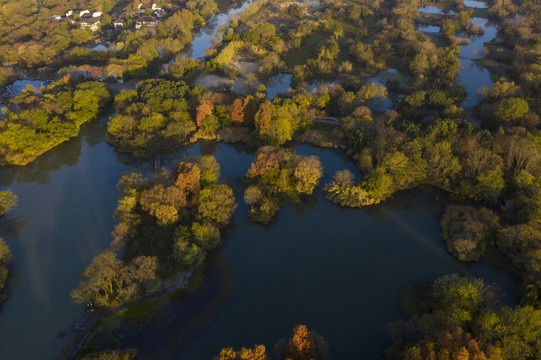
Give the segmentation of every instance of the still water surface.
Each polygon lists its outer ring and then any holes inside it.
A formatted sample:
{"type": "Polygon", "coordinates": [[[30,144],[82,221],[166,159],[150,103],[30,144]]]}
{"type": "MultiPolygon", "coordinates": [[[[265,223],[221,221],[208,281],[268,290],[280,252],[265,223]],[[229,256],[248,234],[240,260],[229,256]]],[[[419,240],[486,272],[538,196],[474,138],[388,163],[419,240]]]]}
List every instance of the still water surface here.
{"type": "MultiPolygon", "coordinates": [[[[401,193],[383,204],[361,210],[341,209],[323,198],[321,187],[314,196],[301,204],[282,208],[273,226],[264,227],[250,223],[246,217],[248,208],[242,201],[243,186],[239,182],[254,158],[253,154],[225,144],[200,143],[164,159],[164,166],[173,167],[181,156],[187,154],[214,154],[222,165],[222,178],[234,188],[240,205],[235,214],[232,234],[223,250],[223,255],[231,259],[236,269],[237,292],[232,302],[204,333],[183,349],[178,349],[177,359],[209,359],[224,346],[251,346],[256,343],[271,345],[282,337],[286,337],[295,324],[304,323],[324,336],[331,345],[331,354],[339,359],[361,357],[377,359],[386,340],[384,331],[387,323],[399,318],[399,294],[404,285],[411,282],[428,281],[447,273],[458,272],[480,277],[509,294],[507,301],[513,302],[518,292],[516,278],[484,261],[471,265],[460,264],[450,256],[441,242],[439,224],[443,201],[433,201],[434,195],[415,191],[401,193]]],[[[75,336],[74,326],[84,313],[83,307],[71,303],[69,292],[77,285],[83,270],[95,256],[107,247],[114,224],[112,216],[118,196],[114,185],[122,172],[152,165],[116,154],[104,141],[106,118],[83,127],[80,136],[48,152],[27,166],[0,168],[0,189],[10,188],[20,197],[19,206],[5,220],[2,231],[14,254],[13,276],[9,280],[10,295],[0,314],[0,346],[2,359],[57,359],[75,336]]],[[[336,170],[347,168],[360,175],[349,160],[332,151],[299,145],[297,153],[320,156],[325,169],[324,183],[329,181],[336,170]]],[[[214,28],[202,30],[191,50],[194,57],[202,56],[217,28],[226,19],[217,17],[214,28]]],[[[126,344],[140,347],[142,358],[152,358],[148,349],[168,345],[153,337],[151,342],[140,335],[124,339],[126,344]]],[[[461,48],[462,62],[475,57],[472,50],[479,49],[488,38],[484,36],[476,40],[476,45],[461,48]]],[[[290,83],[286,77],[276,83],[276,92],[290,83]]],[[[486,84],[486,79],[477,79],[475,85],[477,89],[486,84]]],[[[168,323],[154,325],[167,328],[168,323]]]]}

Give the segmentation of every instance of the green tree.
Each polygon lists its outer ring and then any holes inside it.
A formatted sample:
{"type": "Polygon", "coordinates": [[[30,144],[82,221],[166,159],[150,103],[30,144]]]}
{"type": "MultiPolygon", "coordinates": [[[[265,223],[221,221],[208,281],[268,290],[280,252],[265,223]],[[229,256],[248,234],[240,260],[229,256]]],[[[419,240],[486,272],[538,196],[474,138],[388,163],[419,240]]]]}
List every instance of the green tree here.
{"type": "Polygon", "coordinates": [[[18,201],[18,197],[10,190],[3,190],[5,191],[0,191],[0,217],[4,216],[5,214],[11,210],[16,206],[18,201]]]}
{"type": "Polygon", "coordinates": [[[231,189],[226,185],[218,185],[201,189],[198,203],[197,218],[200,220],[206,222],[214,223],[219,226],[223,226],[228,224],[232,214],[236,208],[235,198],[231,189]]]}
{"type": "Polygon", "coordinates": [[[441,222],[442,232],[442,237],[450,253],[462,261],[476,261],[484,255],[486,247],[491,239],[496,234],[499,224],[497,215],[485,208],[476,208],[469,206],[450,205],[446,209],[441,222]]]}
{"type": "Polygon", "coordinates": [[[529,107],[527,101],[521,98],[513,97],[511,98],[505,98],[500,101],[497,106],[494,114],[497,120],[503,123],[521,124],[525,118],[529,111],[529,107]]]}

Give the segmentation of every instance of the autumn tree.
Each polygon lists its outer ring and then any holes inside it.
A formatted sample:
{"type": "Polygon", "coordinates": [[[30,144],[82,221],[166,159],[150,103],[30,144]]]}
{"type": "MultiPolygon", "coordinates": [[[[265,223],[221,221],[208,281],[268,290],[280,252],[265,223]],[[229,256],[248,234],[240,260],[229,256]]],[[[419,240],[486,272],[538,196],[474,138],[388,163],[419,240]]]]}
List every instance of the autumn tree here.
{"type": "Polygon", "coordinates": [[[207,117],[212,116],[212,111],[214,107],[214,104],[210,101],[204,101],[196,107],[196,123],[199,128],[203,125],[203,122],[207,117]]]}
{"type": "Polygon", "coordinates": [[[196,204],[199,196],[201,175],[199,166],[193,163],[187,162],[181,162],[177,170],[178,174],[175,182],[175,186],[183,193],[186,198],[186,206],[192,206],[196,204]]]}
{"type": "Polygon", "coordinates": [[[171,186],[166,187],[160,183],[153,186],[153,187],[142,192],[139,200],[143,210],[147,211],[150,215],[154,216],[157,220],[158,225],[163,226],[172,224],[178,221],[179,217],[179,210],[186,205],[186,195],[180,191],[177,187],[171,186]]]}
{"type": "Polygon", "coordinates": [[[308,360],[315,359],[316,353],[316,347],[315,340],[313,335],[308,329],[305,325],[296,325],[293,330],[293,335],[290,339],[287,345],[286,352],[286,358],[294,360],[308,360]]]}
{"type": "Polygon", "coordinates": [[[267,355],[265,345],[257,345],[252,349],[243,348],[238,351],[233,350],[233,348],[226,348],[222,349],[219,355],[212,358],[215,360],[268,360],[269,358],[267,355]]]}
{"type": "Polygon", "coordinates": [[[234,124],[238,126],[247,124],[246,123],[246,122],[244,110],[245,106],[244,102],[242,98],[236,98],[230,106],[231,118],[234,124]]]}

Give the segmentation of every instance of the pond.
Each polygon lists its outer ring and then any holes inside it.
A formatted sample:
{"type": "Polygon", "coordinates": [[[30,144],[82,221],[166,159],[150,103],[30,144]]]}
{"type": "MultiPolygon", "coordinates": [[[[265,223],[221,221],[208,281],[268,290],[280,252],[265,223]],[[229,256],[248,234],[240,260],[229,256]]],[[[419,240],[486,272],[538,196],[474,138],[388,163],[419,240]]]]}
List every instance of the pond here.
{"type": "Polygon", "coordinates": [[[25,88],[29,85],[33,87],[38,91],[42,85],[46,86],[49,82],[48,80],[36,79],[20,79],[22,80],[17,80],[10,84],[4,87],[4,90],[10,98],[20,95],[25,88]]]}
{"type": "Polygon", "coordinates": [[[464,6],[472,8],[483,9],[487,9],[488,7],[488,5],[483,1],[465,0],[464,1],[464,6]]]}
{"type": "MultiPolygon", "coordinates": [[[[266,87],[267,93],[269,99],[273,99],[279,94],[283,94],[288,93],[291,88],[291,74],[283,73],[278,74],[263,80],[260,82],[266,87]]],[[[334,79],[312,79],[307,81],[305,89],[309,93],[321,87],[326,87],[330,89],[334,88],[339,82],[338,80],[334,79]]]]}
{"type": "Polygon", "coordinates": [[[416,26],[416,30],[424,33],[433,34],[439,34],[441,29],[440,28],[439,26],[433,25],[424,24],[420,24],[416,26]]]}
{"type": "Polygon", "coordinates": [[[440,15],[454,15],[457,13],[453,11],[448,9],[437,6],[434,6],[428,5],[426,6],[422,6],[418,8],[418,12],[427,14],[440,15]]]}
{"type": "MultiPolygon", "coordinates": [[[[202,334],[194,339],[183,349],[177,348],[176,360],[210,359],[224,347],[248,347],[262,343],[271,348],[281,337],[287,337],[295,324],[302,323],[324,336],[330,345],[330,354],[337,359],[356,358],[361,348],[364,358],[378,359],[387,340],[385,330],[387,324],[400,318],[399,301],[401,289],[408,283],[433,280],[440,275],[456,272],[479,277],[508,294],[518,294],[518,283],[511,275],[484,260],[472,265],[460,263],[448,254],[440,238],[439,218],[446,202],[444,193],[413,191],[400,193],[382,205],[358,210],[340,208],[325,200],[321,186],[314,196],[302,203],[281,208],[276,222],[267,227],[254,224],[247,219],[248,206],[242,201],[243,187],[239,181],[254,159],[254,155],[240,148],[220,143],[201,142],[167,158],[164,164],[175,165],[183,155],[214,155],[222,166],[222,177],[234,190],[240,205],[234,216],[231,234],[221,254],[233,262],[237,287],[233,300],[202,334]]],[[[160,350],[175,348],[176,338],[166,334],[175,334],[186,318],[182,303],[177,306],[179,316],[169,313],[167,319],[141,330],[130,329],[122,333],[122,347],[138,347],[140,359],[153,359],[160,350]]],[[[301,145],[296,148],[298,154],[320,156],[325,173],[322,183],[330,182],[336,170],[348,169],[360,176],[350,160],[335,151],[301,145]]],[[[518,299],[511,297],[505,300],[513,304],[518,299]]]]}
{"type": "MultiPolygon", "coordinates": [[[[382,86],[386,86],[387,82],[391,80],[398,81],[399,86],[406,86],[410,83],[410,78],[406,75],[393,68],[389,68],[381,71],[375,76],[368,79],[368,83],[369,82],[375,83],[382,86]]],[[[370,106],[371,109],[378,111],[385,111],[393,109],[398,106],[398,102],[400,98],[405,97],[402,94],[398,95],[394,93],[389,93],[387,98],[383,99],[376,99],[370,106]]]]}

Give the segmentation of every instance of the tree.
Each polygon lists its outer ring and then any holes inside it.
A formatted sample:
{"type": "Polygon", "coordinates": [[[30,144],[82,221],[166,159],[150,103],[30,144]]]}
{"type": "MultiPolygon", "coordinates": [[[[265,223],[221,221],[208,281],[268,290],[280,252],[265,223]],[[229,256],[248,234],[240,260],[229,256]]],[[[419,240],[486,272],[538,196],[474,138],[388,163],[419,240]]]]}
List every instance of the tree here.
{"type": "Polygon", "coordinates": [[[218,246],[221,236],[219,229],[215,226],[208,223],[204,223],[194,222],[191,227],[191,231],[193,235],[194,241],[198,246],[205,250],[212,250],[218,246]]]}
{"type": "Polygon", "coordinates": [[[196,107],[196,123],[198,127],[202,126],[203,122],[207,117],[212,116],[212,111],[214,107],[213,103],[210,101],[205,101],[196,107]]]}
{"type": "Polygon", "coordinates": [[[201,174],[200,167],[196,165],[198,164],[186,162],[181,162],[177,169],[178,174],[175,182],[175,186],[186,196],[186,205],[190,207],[196,204],[198,200],[200,188],[201,174]]]}
{"type": "Polygon", "coordinates": [[[142,191],[139,201],[143,210],[147,211],[150,215],[154,216],[157,220],[158,225],[163,226],[171,225],[179,220],[179,210],[186,205],[186,194],[181,192],[177,187],[173,186],[166,187],[161,184],[157,184],[149,189],[142,191]]]}
{"type": "Polygon", "coordinates": [[[242,98],[236,98],[230,106],[231,118],[234,124],[238,126],[247,124],[246,123],[246,122],[244,110],[245,106],[244,102],[242,98]]]}
{"type": "Polygon", "coordinates": [[[109,250],[106,250],[92,260],[91,265],[86,268],[83,274],[85,278],[82,280],[77,288],[71,292],[71,296],[76,303],[83,303],[94,300],[97,305],[106,306],[110,306],[115,290],[115,283],[117,280],[120,261],[116,258],[116,254],[109,250]]]}
{"type": "Polygon", "coordinates": [[[442,237],[450,253],[462,261],[475,261],[484,255],[485,249],[489,241],[491,236],[495,235],[499,225],[498,217],[491,211],[485,208],[476,209],[470,206],[465,206],[451,205],[446,208],[441,224],[442,230],[442,237]]]}
{"type": "Polygon", "coordinates": [[[7,244],[4,240],[5,239],[0,238],[0,264],[6,264],[9,260],[11,256],[11,253],[7,244]]]}
{"type": "Polygon", "coordinates": [[[318,157],[316,156],[310,156],[308,157],[303,157],[299,159],[294,170],[293,175],[298,181],[296,186],[296,190],[303,193],[311,194],[316,186],[318,185],[321,178],[323,174],[323,169],[318,157]]]}
{"type": "Polygon", "coordinates": [[[18,201],[18,197],[10,190],[3,190],[5,191],[0,191],[0,217],[4,216],[5,214],[11,210],[16,206],[18,201]]]}
{"type": "Polygon", "coordinates": [[[249,205],[253,205],[258,203],[263,197],[263,194],[261,190],[258,186],[252,185],[247,188],[244,194],[244,198],[245,202],[249,205]]]}
{"type": "Polygon", "coordinates": [[[432,299],[433,315],[438,322],[445,328],[453,329],[455,327],[468,328],[471,323],[479,314],[493,303],[493,294],[489,287],[481,280],[464,277],[457,274],[452,274],[441,277],[435,280],[433,288],[432,299]]]}
{"type": "Polygon", "coordinates": [[[270,101],[267,100],[260,105],[259,109],[255,115],[255,124],[256,128],[260,133],[265,131],[269,129],[270,127],[272,116],[273,116],[275,107],[270,101]]]}
{"type": "Polygon", "coordinates": [[[475,340],[470,333],[464,333],[462,329],[458,328],[451,332],[447,332],[437,336],[432,336],[424,338],[419,341],[414,345],[407,348],[404,354],[404,360],[444,359],[469,360],[467,359],[488,360],[503,360],[500,349],[495,347],[490,347],[486,352],[482,350],[479,341],[475,340]]]}
{"type": "Polygon", "coordinates": [[[136,359],[137,354],[137,350],[126,350],[122,351],[118,350],[103,350],[105,351],[96,352],[84,355],[83,360],[132,360],[136,359]]]}
{"type": "Polygon", "coordinates": [[[288,14],[294,17],[298,18],[302,18],[304,13],[304,12],[300,6],[296,3],[295,3],[288,5],[288,14]]]}
{"type": "Polygon", "coordinates": [[[226,348],[222,349],[219,355],[212,358],[215,360],[267,360],[269,359],[267,355],[265,346],[261,345],[257,345],[252,349],[243,348],[239,351],[236,351],[232,348],[226,348]]]}
{"type": "Polygon", "coordinates": [[[213,223],[219,226],[223,226],[228,224],[232,214],[236,208],[235,198],[231,189],[226,185],[218,185],[205,188],[200,191],[200,195],[198,203],[197,218],[202,221],[213,223]]]}
{"type": "Polygon", "coordinates": [[[296,325],[293,330],[293,336],[290,338],[286,348],[286,359],[297,360],[309,360],[316,359],[316,345],[314,335],[305,325],[296,325]]]}
{"type": "Polygon", "coordinates": [[[525,118],[529,111],[529,107],[527,101],[521,98],[513,97],[511,98],[505,98],[501,100],[498,104],[495,112],[495,116],[497,120],[503,123],[508,123],[521,124],[525,118]]]}
{"type": "Polygon", "coordinates": [[[198,163],[201,170],[201,174],[200,178],[202,186],[206,186],[217,183],[219,179],[220,175],[220,166],[215,157],[210,155],[205,155],[198,158],[198,163]]]}

